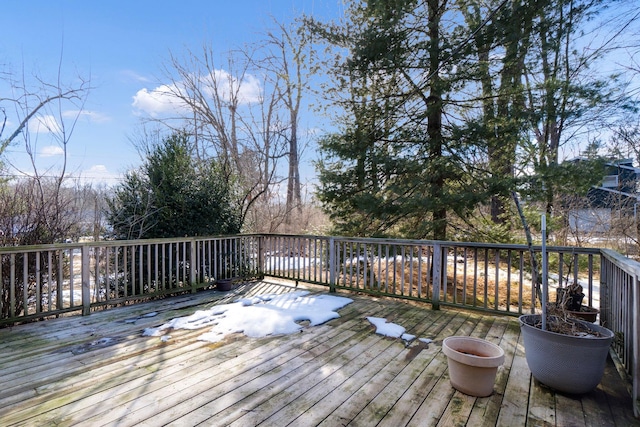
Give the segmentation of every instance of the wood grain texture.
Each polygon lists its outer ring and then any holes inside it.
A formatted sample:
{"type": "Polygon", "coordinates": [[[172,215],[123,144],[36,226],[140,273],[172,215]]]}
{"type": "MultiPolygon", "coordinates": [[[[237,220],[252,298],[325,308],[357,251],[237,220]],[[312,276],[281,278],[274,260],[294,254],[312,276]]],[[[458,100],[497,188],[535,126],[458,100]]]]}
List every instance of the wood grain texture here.
{"type": "MultiPolygon", "coordinates": [[[[170,340],[142,336],[143,329],[239,298],[258,294],[290,292],[299,289],[285,284],[259,282],[241,286],[229,293],[209,291],[98,312],[87,316],[74,316],[0,329],[0,425],[5,426],[100,426],[168,425],[297,426],[465,426],[555,426],[640,425],[634,417],[628,388],[610,360],[602,382],[595,391],[581,396],[560,395],[533,380],[527,366],[517,319],[450,309],[433,310],[428,305],[342,293],[355,301],[339,311],[340,317],[316,327],[305,327],[296,334],[253,339],[237,333],[214,345],[196,339],[204,330],[172,330],[170,340]],[[498,371],[493,395],[485,398],[469,397],[453,389],[449,382],[446,356],[440,351],[443,338],[453,335],[467,335],[486,339],[504,348],[505,364],[498,371]],[[367,316],[383,317],[406,328],[408,333],[434,341],[428,344],[415,341],[409,343],[375,334],[375,328],[366,320],[367,316]]],[[[324,291],[310,286],[312,293],[324,291]]]]}

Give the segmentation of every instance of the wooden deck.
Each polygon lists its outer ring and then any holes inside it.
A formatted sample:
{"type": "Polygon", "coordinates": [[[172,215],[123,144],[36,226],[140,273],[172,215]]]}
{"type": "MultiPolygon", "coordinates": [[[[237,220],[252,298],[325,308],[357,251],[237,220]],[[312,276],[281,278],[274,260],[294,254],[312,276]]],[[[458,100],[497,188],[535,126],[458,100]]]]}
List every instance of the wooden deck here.
{"type": "Polygon", "coordinates": [[[140,331],[201,309],[246,295],[289,292],[295,288],[280,284],[260,283],[241,287],[227,294],[211,291],[95,313],[85,317],[70,317],[0,329],[0,425],[37,426],[98,425],[255,426],[345,426],[455,426],[631,426],[640,424],[632,415],[631,396],[610,360],[602,382],[595,391],[579,397],[557,394],[532,379],[525,360],[517,319],[442,308],[438,311],[405,302],[350,295],[355,301],[339,311],[340,318],[292,335],[252,339],[238,334],[213,345],[196,339],[203,330],[174,330],[166,343],[155,337],[143,337],[140,331]],[[484,338],[500,345],[506,352],[505,364],[499,371],[493,396],[475,399],[456,391],[449,385],[446,359],[441,350],[441,341],[449,335],[469,335],[484,338]],[[377,335],[365,316],[384,317],[407,328],[410,333],[435,340],[430,344],[415,343],[407,347],[402,341],[377,335]],[[148,312],[158,312],[155,317],[140,317],[148,312]]]}

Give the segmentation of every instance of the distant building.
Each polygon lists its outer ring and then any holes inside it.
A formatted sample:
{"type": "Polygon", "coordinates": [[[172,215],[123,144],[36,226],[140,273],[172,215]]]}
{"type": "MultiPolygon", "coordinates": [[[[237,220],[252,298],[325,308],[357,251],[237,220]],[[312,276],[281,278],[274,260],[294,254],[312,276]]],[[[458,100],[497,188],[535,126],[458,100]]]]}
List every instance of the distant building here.
{"type": "Polygon", "coordinates": [[[600,207],[617,209],[623,206],[631,207],[640,200],[639,186],[640,178],[640,168],[634,167],[632,158],[611,162],[606,164],[606,173],[599,187],[592,187],[588,192],[587,197],[592,207],[600,207]]]}
{"type": "Polygon", "coordinates": [[[614,160],[606,164],[605,174],[600,185],[591,187],[588,192],[581,207],[573,209],[569,212],[569,225],[573,231],[584,231],[600,233],[605,233],[611,231],[612,218],[627,217],[636,220],[640,201],[640,168],[633,167],[633,159],[614,160]]]}

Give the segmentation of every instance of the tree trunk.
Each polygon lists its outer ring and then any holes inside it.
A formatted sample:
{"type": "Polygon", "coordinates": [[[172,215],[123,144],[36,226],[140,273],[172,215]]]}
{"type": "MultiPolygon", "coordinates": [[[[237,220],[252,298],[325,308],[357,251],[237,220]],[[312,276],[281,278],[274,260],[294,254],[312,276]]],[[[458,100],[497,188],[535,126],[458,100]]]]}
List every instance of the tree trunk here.
{"type": "Polygon", "coordinates": [[[429,60],[431,79],[429,83],[430,91],[427,115],[427,131],[429,138],[429,161],[436,165],[432,170],[430,192],[435,203],[432,210],[433,236],[434,240],[446,240],[447,216],[447,210],[442,198],[445,182],[443,168],[436,166],[441,163],[443,146],[442,131],[442,83],[438,72],[440,65],[440,22],[444,6],[439,0],[428,0],[429,15],[428,30],[430,42],[429,51],[429,60]]]}

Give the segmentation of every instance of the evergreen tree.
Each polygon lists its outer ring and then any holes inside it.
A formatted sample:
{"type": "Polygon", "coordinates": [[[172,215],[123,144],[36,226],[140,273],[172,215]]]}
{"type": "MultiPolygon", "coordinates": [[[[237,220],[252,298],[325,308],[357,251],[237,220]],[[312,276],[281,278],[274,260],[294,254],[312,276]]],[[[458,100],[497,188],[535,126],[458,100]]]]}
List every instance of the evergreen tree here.
{"type": "Polygon", "coordinates": [[[505,2],[501,0],[484,2],[459,0],[458,4],[464,16],[470,36],[466,56],[472,59],[460,73],[464,85],[478,96],[469,96],[465,102],[470,106],[479,106],[477,115],[469,114],[459,126],[458,133],[463,134],[472,134],[478,147],[485,153],[485,164],[482,168],[486,187],[491,196],[491,218],[494,223],[504,223],[511,192],[514,188],[516,153],[526,135],[527,118],[524,112],[524,94],[523,81],[525,57],[529,52],[534,10],[528,4],[520,1],[505,2]]]}
{"type": "Polygon", "coordinates": [[[442,76],[451,71],[451,64],[442,62],[460,36],[443,27],[443,17],[449,10],[447,0],[431,0],[423,2],[400,0],[395,2],[375,1],[352,4],[349,13],[350,21],[342,26],[323,26],[310,21],[312,31],[341,51],[327,68],[334,88],[325,90],[333,106],[344,111],[340,124],[340,131],[321,140],[322,152],[325,156],[320,163],[320,197],[332,218],[341,227],[338,231],[361,235],[399,235],[411,237],[446,239],[449,211],[465,217],[482,197],[468,182],[469,176],[463,159],[466,141],[460,142],[451,138],[452,134],[443,119],[450,100],[451,80],[442,76]],[[348,57],[341,53],[348,49],[348,57]]]}
{"type": "Polygon", "coordinates": [[[108,203],[107,219],[113,230],[115,237],[119,239],[176,237],[204,235],[234,234],[239,232],[242,224],[239,209],[235,203],[232,184],[216,162],[198,160],[192,154],[192,147],[188,135],[181,133],[174,133],[149,152],[146,160],[140,171],[128,172],[124,181],[115,191],[115,195],[108,203]]]}
{"type": "Polygon", "coordinates": [[[543,200],[548,213],[553,211],[554,200],[562,201],[567,191],[584,172],[584,164],[579,167],[560,166],[560,147],[580,135],[580,129],[593,129],[614,112],[627,107],[612,78],[607,81],[588,71],[603,50],[591,45],[580,51],[576,43],[587,21],[606,3],[600,0],[538,0],[530,3],[522,0],[399,0],[390,2],[371,0],[351,3],[346,24],[323,25],[310,21],[310,29],[338,52],[323,66],[335,87],[323,90],[333,108],[341,111],[339,131],[321,140],[320,197],[340,232],[369,235],[393,235],[446,239],[448,227],[460,225],[472,229],[486,206],[502,237],[508,236],[510,195],[515,190],[526,194],[528,200],[543,200]]]}

